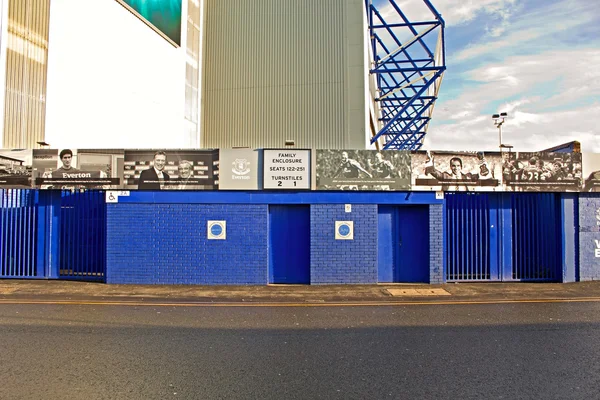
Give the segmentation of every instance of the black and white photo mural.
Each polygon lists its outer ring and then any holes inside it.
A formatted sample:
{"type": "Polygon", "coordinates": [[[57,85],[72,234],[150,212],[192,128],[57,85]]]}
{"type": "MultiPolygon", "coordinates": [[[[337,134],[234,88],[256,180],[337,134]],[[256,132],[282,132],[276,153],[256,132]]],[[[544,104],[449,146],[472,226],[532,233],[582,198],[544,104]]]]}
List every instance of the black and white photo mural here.
{"type": "Polygon", "coordinates": [[[411,154],[407,151],[346,150],[316,150],[316,189],[321,190],[344,190],[395,191],[410,190],[410,176],[411,154]]]}

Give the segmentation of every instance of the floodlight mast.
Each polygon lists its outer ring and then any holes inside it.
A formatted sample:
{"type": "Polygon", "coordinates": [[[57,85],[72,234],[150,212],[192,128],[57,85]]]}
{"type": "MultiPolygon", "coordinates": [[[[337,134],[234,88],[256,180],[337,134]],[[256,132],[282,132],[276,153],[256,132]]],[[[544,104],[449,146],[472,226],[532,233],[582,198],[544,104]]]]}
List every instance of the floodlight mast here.
{"type": "Polygon", "coordinates": [[[500,112],[502,113],[492,115],[492,119],[494,120],[494,125],[498,128],[499,138],[499,148],[501,152],[503,148],[505,148],[512,149],[513,146],[503,144],[502,137],[502,125],[504,124],[505,120],[508,116],[507,112],[500,112]]]}
{"type": "Polygon", "coordinates": [[[370,83],[377,123],[370,143],[384,149],[417,150],[422,146],[437,98],[445,68],[444,20],[429,0],[422,0],[433,17],[425,21],[410,21],[394,0],[378,0],[375,5],[373,0],[365,0],[370,36],[371,78],[370,83]],[[378,11],[386,6],[386,17],[378,11]]]}

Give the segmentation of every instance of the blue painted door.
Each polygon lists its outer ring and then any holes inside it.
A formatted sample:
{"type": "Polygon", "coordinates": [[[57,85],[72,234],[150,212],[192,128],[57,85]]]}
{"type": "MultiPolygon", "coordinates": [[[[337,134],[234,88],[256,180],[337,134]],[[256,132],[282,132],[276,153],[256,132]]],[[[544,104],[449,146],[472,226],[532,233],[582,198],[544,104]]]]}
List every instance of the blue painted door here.
{"type": "Polygon", "coordinates": [[[428,206],[405,206],[401,207],[387,206],[380,206],[378,216],[378,282],[429,283],[429,217],[428,206]]]}
{"type": "Polygon", "coordinates": [[[395,245],[397,241],[395,229],[396,221],[395,206],[379,206],[378,215],[378,282],[394,282],[394,277],[396,253],[395,245]]]}
{"type": "Polygon", "coordinates": [[[428,206],[407,206],[397,208],[399,259],[397,265],[395,280],[397,282],[415,282],[429,283],[429,213],[428,206]]]}
{"type": "Polygon", "coordinates": [[[310,205],[269,205],[269,225],[270,233],[269,259],[270,263],[269,274],[269,283],[284,284],[310,284],[310,205]]]}

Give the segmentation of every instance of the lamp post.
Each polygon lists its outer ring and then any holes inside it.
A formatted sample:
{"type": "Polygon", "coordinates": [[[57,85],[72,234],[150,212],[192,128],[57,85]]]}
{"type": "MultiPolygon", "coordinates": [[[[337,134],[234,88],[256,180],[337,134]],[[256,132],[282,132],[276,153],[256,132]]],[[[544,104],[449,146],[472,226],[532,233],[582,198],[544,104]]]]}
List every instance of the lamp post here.
{"type": "Polygon", "coordinates": [[[498,128],[499,134],[499,146],[501,152],[503,147],[505,147],[502,142],[502,126],[505,121],[506,118],[508,118],[508,114],[505,112],[500,112],[502,113],[492,115],[492,119],[494,120],[494,125],[498,128]]]}

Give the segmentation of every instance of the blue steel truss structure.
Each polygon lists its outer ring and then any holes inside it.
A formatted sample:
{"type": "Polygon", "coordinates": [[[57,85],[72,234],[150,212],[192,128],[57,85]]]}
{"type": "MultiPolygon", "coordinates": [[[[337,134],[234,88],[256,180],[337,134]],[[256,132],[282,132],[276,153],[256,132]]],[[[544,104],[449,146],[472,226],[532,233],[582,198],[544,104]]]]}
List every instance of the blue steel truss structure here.
{"type": "Polygon", "coordinates": [[[373,110],[378,120],[374,127],[371,142],[379,148],[401,150],[418,150],[422,145],[430,121],[445,69],[444,21],[429,0],[413,0],[417,2],[424,2],[424,11],[432,16],[426,20],[410,21],[394,0],[365,0],[370,36],[370,54],[371,58],[370,75],[370,84],[373,101],[373,110]]]}

